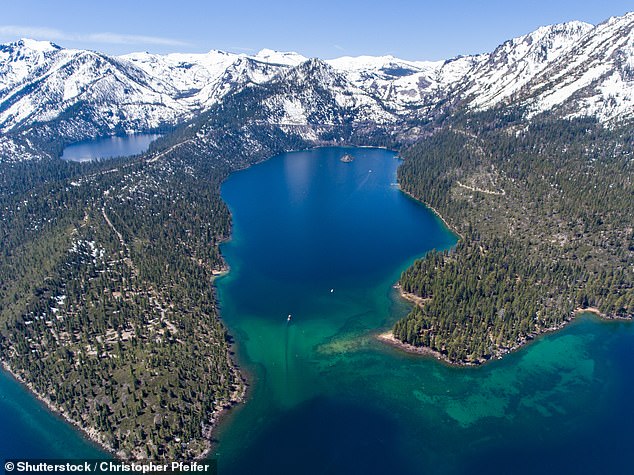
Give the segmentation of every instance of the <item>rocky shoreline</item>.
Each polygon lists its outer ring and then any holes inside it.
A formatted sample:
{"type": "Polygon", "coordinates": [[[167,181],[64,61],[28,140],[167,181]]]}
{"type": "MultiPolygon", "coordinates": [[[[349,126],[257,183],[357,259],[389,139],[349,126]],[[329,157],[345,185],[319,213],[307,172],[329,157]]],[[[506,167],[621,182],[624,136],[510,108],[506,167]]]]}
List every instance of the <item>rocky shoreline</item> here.
{"type": "MultiPolygon", "coordinates": [[[[43,404],[53,413],[60,416],[78,430],[86,439],[114,457],[124,460],[141,460],[145,459],[134,454],[128,454],[122,451],[117,451],[106,441],[101,433],[93,427],[86,426],[71,417],[66,410],[56,404],[47,396],[42,394],[28,381],[19,373],[15,371],[6,361],[2,361],[1,365],[14,379],[24,386],[43,404]]],[[[193,460],[200,460],[206,458],[213,448],[212,439],[213,432],[216,430],[221,419],[229,410],[245,400],[247,386],[237,365],[232,361],[235,375],[242,383],[231,395],[228,401],[219,401],[218,408],[210,414],[208,419],[209,423],[203,430],[202,437],[205,448],[201,453],[195,456],[193,460]]]]}
{"type": "MultiPolygon", "coordinates": [[[[425,356],[430,356],[443,363],[453,366],[461,367],[480,366],[490,361],[499,359],[508,354],[518,350],[532,340],[542,335],[563,329],[566,325],[574,320],[575,316],[585,313],[591,313],[604,320],[615,320],[632,321],[632,317],[627,318],[625,317],[609,316],[603,313],[597,307],[590,307],[584,308],[578,307],[573,312],[571,316],[559,325],[542,329],[534,332],[524,337],[515,345],[509,348],[500,348],[489,359],[467,360],[455,360],[451,359],[442,353],[429,347],[412,345],[404,342],[396,338],[391,331],[386,332],[376,335],[376,339],[382,342],[407,353],[425,356]]],[[[409,301],[418,302],[412,299],[411,294],[404,293],[401,289],[401,296],[409,301]]],[[[419,300],[430,300],[428,299],[423,299],[414,295],[419,300]]],[[[400,289],[400,285],[395,287],[400,289]]]]}
{"type": "Polygon", "coordinates": [[[67,411],[56,404],[48,397],[42,394],[36,390],[32,383],[24,379],[21,374],[17,373],[5,360],[2,364],[3,369],[9,373],[14,379],[24,386],[43,404],[52,412],[62,417],[67,422],[74,426],[77,429],[90,441],[109,453],[117,457],[122,458],[125,454],[119,452],[115,452],[111,445],[106,442],[98,431],[91,427],[87,427],[82,425],[77,421],[70,417],[67,411]]]}
{"type": "Polygon", "coordinates": [[[401,297],[402,298],[411,302],[419,306],[423,306],[427,302],[431,300],[431,298],[424,298],[412,293],[405,292],[400,284],[394,284],[394,288],[398,289],[401,297]]]}
{"type": "Polygon", "coordinates": [[[411,198],[419,203],[421,203],[435,214],[445,225],[449,230],[458,236],[462,239],[465,237],[453,226],[447,222],[440,212],[433,207],[417,198],[409,192],[403,189],[400,183],[398,185],[399,190],[411,198]]]}

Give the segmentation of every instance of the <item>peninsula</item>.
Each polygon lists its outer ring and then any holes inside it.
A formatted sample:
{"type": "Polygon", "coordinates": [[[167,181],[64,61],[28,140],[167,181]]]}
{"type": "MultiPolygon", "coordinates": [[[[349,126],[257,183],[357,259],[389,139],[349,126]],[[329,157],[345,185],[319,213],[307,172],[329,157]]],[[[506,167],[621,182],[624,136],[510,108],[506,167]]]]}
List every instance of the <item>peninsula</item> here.
{"type": "Polygon", "coordinates": [[[205,455],[220,413],[243,398],[245,383],[232,357],[231,338],[222,322],[212,281],[225,266],[219,247],[231,234],[232,219],[219,187],[230,174],[281,153],[327,145],[376,146],[398,150],[404,160],[397,174],[400,189],[432,208],[461,239],[453,250],[430,253],[403,273],[400,281],[403,291],[420,299],[409,315],[394,326],[393,336],[403,343],[435,352],[451,363],[476,364],[504,354],[543,332],[559,328],[572,318],[576,308],[594,308],[607,317],[629,318],[634,308],[634,270],[632,52],[633,13],[594,26],[577,22],[549,26],[508,41],[492,52],[430,63],[406,61],[386,56],[367,63],[350,58],[324,61],[292,53],[181,55],[138,54],[119,57],[32,40],[1,44],[3,83],[0,100],[0,355],[3,364],[50,406],[121,458],[150,459],[196,458],[205,455]],[[153,133],[163,135],[142,155],[81,164],[59,160],[62,150],[72,143],[125,133],[153,133]]]}
{"type": "Polygon", "coordinates": [[[481,114],[402,151],[405,161],[399,172],[399,182],[405,191],[434,209],[462,236],[455,249],[445,252],[432,252],[404,272],[400,280],[402,291],[422,298],[406,318],[396,324],[392,333],[399,341],[416,348],[423,347],[454,364],[478,364],[510,352],[542,333],[559,329],[583,309],[593,310],[606,318],[631,318],[634,308],[634,240],[631,200],[632,186],[631,142],[622,143],[624,130],[611,130],[589,120],[536,120],[523,129],[516,123],[494,118],[505,126],[491,127],[492,117],[481,114]]]}

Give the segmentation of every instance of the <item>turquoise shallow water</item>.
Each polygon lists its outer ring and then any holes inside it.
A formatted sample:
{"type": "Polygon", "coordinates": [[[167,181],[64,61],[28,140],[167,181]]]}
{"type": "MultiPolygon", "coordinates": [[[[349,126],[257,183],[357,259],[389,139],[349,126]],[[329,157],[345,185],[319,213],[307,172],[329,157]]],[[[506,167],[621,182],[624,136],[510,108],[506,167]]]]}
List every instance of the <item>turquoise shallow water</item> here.
{"type": "Polygon", "coordinates": [[[452,368],[431,359],[401,353],[376,341],[373,335],[407,312],[407,304],[400,300],[392,286],[408,263],[432,248],[446,248],[456,242],[435,216],[394,187],[397,160],[386,150],[325,148],[280,156],[229,177],[222,191],[234,217],[234,238],[222,248],[232,271],[218,282],[223,317],[235,337],[238,360],[251,376],[250,400],[227,417],[218,434],[217,454],[221,474],[280,473],[432,473],[632,473],[628,452],[634,440],[632,365],[634,330],[628,323],[601,322],[584,316],[561,332],[542,338],[517,353],[479,368],[452,368]],[[349,164],[338,161],[348,151],[357,158],[349,164]]]}

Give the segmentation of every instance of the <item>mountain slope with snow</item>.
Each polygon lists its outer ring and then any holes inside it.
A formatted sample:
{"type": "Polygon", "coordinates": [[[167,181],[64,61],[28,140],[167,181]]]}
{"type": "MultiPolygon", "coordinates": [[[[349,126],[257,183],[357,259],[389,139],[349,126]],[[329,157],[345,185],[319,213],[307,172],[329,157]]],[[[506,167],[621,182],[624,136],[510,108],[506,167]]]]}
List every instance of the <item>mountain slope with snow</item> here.
{"type": "Polygon", "coordinates": [[[451,84],[464,77],[473,67],[484,59],[484,54],[443,61],[428,62],[422,61],[406,61],[391,56],[373,57],[369,56],[351,57],[343,57],[326,61],[331,66],[342,73],[351,83],[382,101],[389,107],[396,111],[404,113],[411,107],[419,107],[429,102],[433,102],[446,95],[446,91],[451,84]]]}
{"type": "Polygon", "coordinates": [[[544,111],[554,110],[566,117],[585,116],[595,117],[604,122],[620,121],[633,118],[634,109],[634,12],[620,17],[614,17],[594,28],[562,56],[560,61],[554,62],[541,74],[532,79],[524,96],[516,99],[525,103],[532,114],[544,111]]]}
{"type": "Polygon", "coordinates": [[[391,56],[373,57],[345,57],[324,61],[306,58],[296,53],[263,50],[253,56],[214,51],[203,54],[180,54],[158,55],[141,52],[113,58],[97,52],[61,48],[49,42],[22,40],[0,46],[0,151],[5,157],[25,148],[33,137],[58,137],[65,143],[98,136],[157,130],[190,120],[245,88],[266,85],[277,92],[269,96],[258,116],[267,123],[298,125],[345,123],[356,124],[372,122],[379,126],[413,123],[425,123],[460,110],[480,111],[500,107],[523,107],[529,117],[546,111],[563,117],[592,116],[607,124],[634,118],[634,12],[594,26],[579,21],[544,27],[504,43],[490,53],[433,62],[402,60],[391,56]]]}
{"type": "Polygon", "coordinates": [[[470,107],[482,110],[493,107],[504,101],[520,90],[527,83],[551,64],[558,61],[561,56],[575,47],[577,41],[594,28],[590,24],[579,22],[572,22],[540,28],[529,34],[507,41],[501,45],[474,68],[457,84],[457,88],[469,103],[470,107]]]}
{"type": "Polygon", "coordinates": [[[123,131],[154,128],[166,123],[174,123],[187,112],[187,108],[174,98],[175,92],[172,86],[159,78],[152,77],[143,71],[120,59],[89,51],[58,49],[47,49],[38,56],[30,43],[19,42],[11,45],[3,45],[2,53],[11,59],[2,62],[2,69],[21,72],[6,78],[0,99],[0,130],[4,132],[54,120],[74,120],[70,115],[81,116],[95,123],[97,129],[107,134],[119,130],[123,131]]]}

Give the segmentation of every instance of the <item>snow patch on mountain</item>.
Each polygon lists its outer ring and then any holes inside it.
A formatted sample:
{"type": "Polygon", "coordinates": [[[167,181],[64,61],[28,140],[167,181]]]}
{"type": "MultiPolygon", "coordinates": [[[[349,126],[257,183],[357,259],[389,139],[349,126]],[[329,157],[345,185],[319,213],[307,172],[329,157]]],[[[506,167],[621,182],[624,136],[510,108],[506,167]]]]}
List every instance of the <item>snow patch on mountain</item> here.
{"type": "Polygon", "coordinates": [[[0,100],[13,87],[22,83],[39,69],[52,62],[53,53],[59,52],[60,48],[52,43],[27,39],[22,39],[14,43],[4,44],[0,45],[0,100]]]}
{"type": "Polygon", "coordinates": [[[188,112],[187,108],[173,98],[173,92],[169,87],[155,81],[142,71],[125,62],[93,52],[76,50],[61,50],[47,64],[35,70],[30,80],[19,83],[3,97],[0,106],[0,127],[4,133],[16,127],[54,120],[77,107],[76,115],[89,114],[107,130],[115,130],[121,123],[126,128],[136,129],[139,124],[145,128],[157,127],[166,122],[174,123],[188,112]]]}
{"type": "Polygon", "coordinates": [[[275,65],[296,66],[308,60],[309,59],[295,52],[281,52],[269,49],[262,49],[252,58],[256,60],[275,65]]]}
{"type": "Polygon", "coordinates": [[[25,39],[0,45],[0,133],[15,135],[0,141],[0,150],[22,155],[28,145],[14,134],[45,127],[47,135],[55,130],[68,141],[116,133],[148,131],[187,120],[250,88],[264,94],[257,120],[285,127],[305,126],[308,134],[315,134],[312,126],[371,123],[379,125],[426,121],[462,106],[476,111],[519,104],[527,110],[528,118],[549,110],[562,117],[593,116],[606,123],[634,118],[634,13],[615,17],[595,27],[586,23],[572,22],[544,27],[505,42],[491,53],[453,58],[446,61],[409,61],[389,56],[344,57],[328,60],[308,59],[297,53],[264,49],[253,55],[229,53],[214,50],[201,54],[178,54],[158,55],[140,52],[113,58],[96,52],[61,48],[53,43],[25,39]]]}
{"type": "Polygon", "coordinates": [[[177,53],[165,55],[158,55],[146,53],[137,53],[121,56],[120,58],[133,64],[144,71],[152,77],[165,82],[178,93],[176,98],[190,107],[195,108],[210,100],[210,93],[201,92],[210,85],[217,84],[227,69],[240,59],[239,55],[213,50],[205,54],[183,54],[177,53]]]}
{"type": "Polygon", "coordinates": [[[633,117],[634,109],[634,12],[621,17],[614,17],[594,28],[586,35],[556,63],[552,63],[543,74],[533,79],[530,85],[532,92],[525,101],[533,115],[540,112],[561,108],[564,117],[593,116],[604,122],[611,122],[633,117]]]}
{"type": "Polygon", "coordinates": [[[460,86],[461,94],[469,100],[470,107],[481,110],[493,107],[512,96],[543,70],[567,52],[575,47],[579,39],[593,29],[592,25],[580,22],[571,22],[546,27],[542,27],[531,33],[508,41],[501,45],[483,61],[469,72],[464,78],[464,85],[460,86]]]}
{"type": "Polygon", "coordinates": [[[406,106],[420,101],[438,87],[438,83],[434,79],[434,75],[444,62],[414,62],[402,60],[389,55],[377,57],[368,56],[350,57],[342,57],[325,62],[343,74],[352,84],[384,102],[395,110],[401,110],[406,106]]]}

